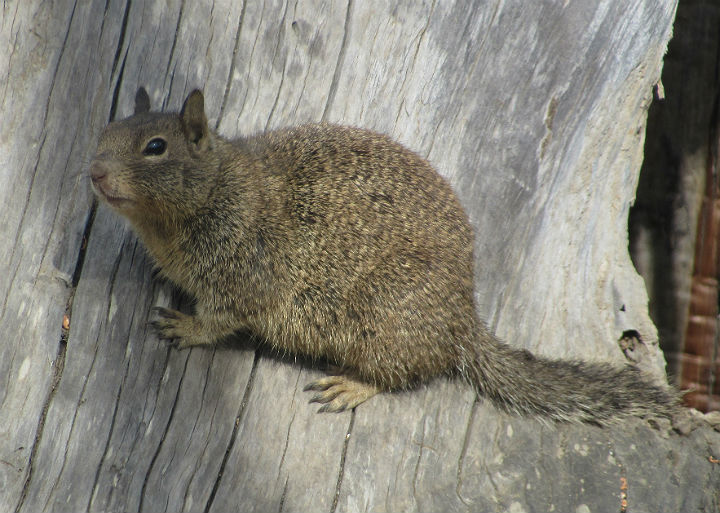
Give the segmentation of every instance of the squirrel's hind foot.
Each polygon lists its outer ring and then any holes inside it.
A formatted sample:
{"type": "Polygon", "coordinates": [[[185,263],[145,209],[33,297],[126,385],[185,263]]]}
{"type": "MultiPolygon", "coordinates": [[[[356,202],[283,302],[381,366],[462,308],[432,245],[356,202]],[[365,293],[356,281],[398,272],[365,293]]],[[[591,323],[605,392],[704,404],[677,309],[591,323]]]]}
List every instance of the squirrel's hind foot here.
{"type": "Polygon", "coordinates": [[[323,403],[323,406],[318,409],[318,413],[327,412],[340,412],[354,408],[368,399],[382,391],[376,386],[350,377],[346,375],[333,375],[313,381],[304,388],[304,391],[320,391],[312,397],[309,402],[323,403]]]}

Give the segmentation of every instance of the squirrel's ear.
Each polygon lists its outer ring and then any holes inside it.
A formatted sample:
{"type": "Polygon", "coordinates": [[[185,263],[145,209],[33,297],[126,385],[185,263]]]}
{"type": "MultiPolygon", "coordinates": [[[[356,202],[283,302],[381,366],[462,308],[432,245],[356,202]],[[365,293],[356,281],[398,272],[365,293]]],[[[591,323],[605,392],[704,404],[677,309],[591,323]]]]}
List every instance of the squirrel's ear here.
{"type": "Polygon", "coordinates": [[[150,111],[150,99],[148,94],[146,90],[142,87],[140,87],[137,92],[135,98],[135,107],[134,114],[144,113],[150,111]]]}
{"type": "Polygon", "coordinates": [[[184,131],[189,143],[194,146],[197,151],[204,151],[209,146],[209,133],[207,119],[204,110],[204,97],[201,91],[196,89],[190,93],[185,101],[180,115],[184,131]]]}

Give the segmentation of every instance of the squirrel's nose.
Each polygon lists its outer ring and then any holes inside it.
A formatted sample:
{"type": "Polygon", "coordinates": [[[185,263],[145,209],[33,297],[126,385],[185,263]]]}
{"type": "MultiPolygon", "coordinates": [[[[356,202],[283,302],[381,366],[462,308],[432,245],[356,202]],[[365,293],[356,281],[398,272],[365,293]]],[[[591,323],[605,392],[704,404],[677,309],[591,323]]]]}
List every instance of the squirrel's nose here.
{"type": "Polygon", "coordinates": [[[103,181],[107,178],[108,171],[101,161],[93,161],[90,166],[90,173],[91,179],[94,183],[98,183],[103,181]]]}

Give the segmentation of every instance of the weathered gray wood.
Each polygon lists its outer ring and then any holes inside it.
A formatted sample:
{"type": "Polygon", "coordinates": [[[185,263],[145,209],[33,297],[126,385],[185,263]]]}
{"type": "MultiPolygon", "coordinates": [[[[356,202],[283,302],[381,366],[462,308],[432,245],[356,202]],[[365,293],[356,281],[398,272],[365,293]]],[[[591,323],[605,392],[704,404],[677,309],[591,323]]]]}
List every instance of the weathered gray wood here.
{"type": "MultiPolygon", "coordinates": [[[[64,416],[72,419],[78,403],[67,405],[67,397],[54,395],[54,382],[62,376],[65,349],[61,341],[61,327],[66,306],[72,292],[73,278],[91,197],[83,171],[93,151],[88,144],[98,133],[106,119],[112,96],[100,87],[102,80],[98,70],[111,68],[119,24],[110,24],[101,31],[102,9],[98,6],[73,9],[73,3],[12,2],[4,4],[0,13],[3,48],[0,58],[0,75],[3,81],[0,120],[0,166],[3,182],[0,192],[2,211],[0,255],[0,293],[4,299],[0,313],[4,341],[0,345],[0,461],[0,502],[2,509],[11,511],[21,504],[26,484],[30,485],[40,469],[31,465],[37,440],[53,441],[53,429],[45,430],[44,406],[65,407],[64,416]]],[[[118,247],[118,241],[108,240],[111,250],[118,247]]],[[[92,301],[107,301],[99,293],[92,301]]],[[[104,285],[98,285],[95,292],[106,292],[104,285]]],[[[65,379],[83,379],[80,374],[65,379]]]]}
{"type": "Polygon", "coordinates": [[[172,1],[44,2],[35,0],[3,6],[0,33],[11,51],[0,58],[4,82],[0,113],[3,220],[0,233],[0,288],[5,298],[0,316],[4,336],[0,355],[0,511],[391,511],[614,510],[619,509],[622,478],[627,480],[630,511],[717,509],[720,468],[707,457],[720,455],[720,435],[704,429],[685,437],[661,435],[639,421],[611,430],[572,426],[546,427],[532,419],[510,418],[479,402],[464,383],[439,379],[412,392],[376,397],[353,412],[317,416],[302,388],[321,370],[235,342],[212,350],[169,351],[146,327],[149,306],[172,302],[167,286],[153,282],[148,258],[127,226],[102,206],[94,211],[85,173],[98,134],[110,117],[128,116],[137,85],[148,87],[154,105],[176,110],[190,88],[204,86],[210,120],[228,137],[315,119],[365,126],[388,133],[429,158],[455,186],[477,230],[477,293],[480,313],[511,343],[551,355],[624,360],[616,342],[624,330],[637,329],[647,346],[641,364],[658,372],[663,367],[643,288],[627,256],[626,223],[639,168],[647,104],[659,71],[675,8],[674,0],[498,2],[297,2],[172,1]],[[69,304],[70,330],[65,340],[60,325],[69,304]]]}

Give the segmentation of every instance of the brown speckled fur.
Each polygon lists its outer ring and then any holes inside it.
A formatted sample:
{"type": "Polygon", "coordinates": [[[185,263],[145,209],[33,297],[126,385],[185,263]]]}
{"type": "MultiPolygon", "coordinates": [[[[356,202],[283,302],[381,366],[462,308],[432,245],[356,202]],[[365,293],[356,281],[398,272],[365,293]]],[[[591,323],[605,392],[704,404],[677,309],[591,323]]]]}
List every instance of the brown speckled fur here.
{"type": "Polygon", "coordinates": [[[180,348],[211,344],[241,328],[256,333],[281,352],[326,359],[340,367],[339,373],[309,384],[324,411],[337,411],[356,406],[378,392],[403,389],[445,373],[460,373],[482,394],[507,411],[602,424],[623,415],[671,415],[677,406],[674,391],[654,385],[635,368],[547,360],[512,348],[497,340],[477,317],[473,301],[473,242],[468,220],[453,191],[425,160],[383,135],[360,129],[324,124],[311,124],[229,141],[208,129],[202,93],[195,91],[189,95],[180,114],[149,113],[147,94],[141,89],[136,100],[136,116],[107,126],[90,169],[95,192],[119,213],[128,218],[164,276],[193,297],[197,305],[194,316],[159,307],[154,325],[162,338],[173,340],[180,348]],[[162,152],[147,154],[150,140],[166,142],[162,152]]]}

